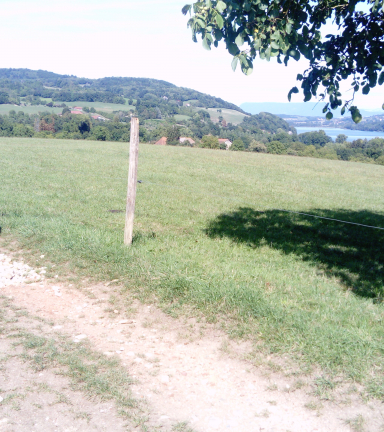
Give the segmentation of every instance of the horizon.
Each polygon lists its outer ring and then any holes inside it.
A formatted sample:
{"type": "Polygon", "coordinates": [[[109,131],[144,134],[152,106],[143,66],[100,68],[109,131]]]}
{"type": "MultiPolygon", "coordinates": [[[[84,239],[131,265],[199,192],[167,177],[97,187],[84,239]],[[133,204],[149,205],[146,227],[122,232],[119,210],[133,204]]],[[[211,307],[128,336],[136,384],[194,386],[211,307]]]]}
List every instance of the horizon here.
{"type": "MultiPolygon", "coordinates": [[[[287,95],[291,87],[297,85],[296,75],[305,69],[307,61],[290,61],[288,67],[279,64],[274,60],[268,62],[256,59],[253,73],[246,77],[239,69],[234,73],[231,68],[231,57],[222,46],[209,52],[203,49],[201,41],[197,44],[192,41],[190,29],[186,27],[188,17],[182,16],[181,9],[187,0],[171,0],[164,5],[150,0],[139,2],[116,0],[106,4],[100,0],[69,0],[64,4],[53,4],[48,0],[36,0],[32,5],[24,0],[4,0],[0,14],[3,18],[2,29],[4,39],[8,41],[2,49],[2,67],[7,68],[20,68],[48,70],[60,74],[95,79],[106,77],[129,77],[150,78],[166,81],[178,86],[189,88],[220,98],[237,105],[244,103],[271,102],[281,103],[288,102],[287,95]]],[[[368,96],[357,95],[353,103],[363,109],[380,109],[384,99],[384,89],[378,85],[368,96]]],[[[302,102],[303,95],[293,95],[292,102],[302,102]]]]}

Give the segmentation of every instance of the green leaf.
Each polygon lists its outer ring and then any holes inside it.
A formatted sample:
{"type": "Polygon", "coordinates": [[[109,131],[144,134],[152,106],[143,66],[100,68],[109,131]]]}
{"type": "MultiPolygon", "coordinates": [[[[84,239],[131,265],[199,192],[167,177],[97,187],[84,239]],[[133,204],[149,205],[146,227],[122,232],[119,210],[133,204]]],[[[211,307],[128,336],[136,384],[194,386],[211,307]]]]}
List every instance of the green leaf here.
{"type": "Polygon", "coordinates": [[[246,62],[246,64],[241,63],[241,69],[244,74],[248,76],[249,75],[253,72],[253,66],[251,62],[247,59],[246,62]]]}
{"type": "Polygon", "coordinates": [[[219,0],[217,3],[216,7],[217,11],[221,13],[225,10],[227,6],[226,3],[225,3],[221,0],[219,0]]]}
{"type": "Polygon", "coordinates": [[[378,79],[378,84],[381,85],[383,84],[384,80],[384,72],[381,72],[378,79]]]}
{"type": "Polygon", "coordinates": [[[383,103],[382,108],[384,111],[384,105],[383,103]]]}
{"type": "Polygon", "coordinates": [[[190,12],[192,5],[186,4],[188,5],[186,5],[182,8],[182,12],[185,16],[188,12],[190,12]]]}
{"type": "Polygon", "coordinates": [[[288,22],[285,27],[285,30],[287,34],[290,34],[292,30],[292,24],[288,22]]]}
{"type": "Polygon", "coordinates": [[[265,51],[265,57],[267,61],[270,61],[271,53],[271,47],[268,47],[265,51]]]}
{"type": "Polygon", "coordinates": [[[352,119],[355,123],[359,123],[362,119],[362,116],[360,112],[356,106],[352,106],[349,110],[350,110],[352,119]]]}
{"type": "Polygon", "coordinates": [[[274,41],[271,42],[271,47],[275,49],[279,49],[280,48],[279,44],[274,41]]]}
{"type": "Polygon", "coordinates": [[[202,42],[203,46],[206,50],[211,50],[210,43],[210,41],[205,37],[202,42]]]}
{"type": "Polygon", "coordinates": [[[231,63],[231,66],[234,72],[236,70],[239,60],[239,58],[238,57],[234,57],[231,63]]]}
{"type": "Polygon", "coordinates": [[[222,27],[223,29],[224,21],[222,17],[218,12],[215,16],[215,19],[218,26],[221,31],[222,27]]]}
{"type": "Polygon", "coordinates": [[[299,91],[297,87],[296,86],[294,87],[290,90],[288,94],[288,98],[289,102],[291,101],[291,97],[293,93],[295,94],[299,93],[299,91]]]}
{"type": "Polygon", "coordinates": [[[346,109],[345,106],[341,109],[341,115],[344,115],[346,109]]]}
{"type": "Polygon", "coordinates": [[[204,22],[201,18],[196,18],[195,21],[201,28],[205,28],[206,26],[205,20],[204,22]]]}
{"type": "Polygon", "coordinates": [[[362,92],[365,96],[366,95],[368,94],[370,90],[370,86],[367,84],[363,87],[362,92]]]}
{"type": "Polygon", "coordinates": [[[296,50],[291,49],[288,53],[290,57],[294,58],[297,62],[300,58],[300,52],[296,50]]]}
{"type": "Polygon", "coordinates": [[[327,112],[326,117],[327,120],[331,120],[333,117],[333,113],[331,112],[327,112]]]}
{"type": "Polygon", "coordinates": [[[241,34],[240,34],[236,37],[235,41],[236,45],[240,48],[244,43],[244,40],[241,34]]]}
{"type": "Polygon", "coordinates": [[[232,54],[234,56],[238,54],[239,52],[239,50],[236,44],[232,43],[228,43],[227,48],[230,54],[232,54]]]}

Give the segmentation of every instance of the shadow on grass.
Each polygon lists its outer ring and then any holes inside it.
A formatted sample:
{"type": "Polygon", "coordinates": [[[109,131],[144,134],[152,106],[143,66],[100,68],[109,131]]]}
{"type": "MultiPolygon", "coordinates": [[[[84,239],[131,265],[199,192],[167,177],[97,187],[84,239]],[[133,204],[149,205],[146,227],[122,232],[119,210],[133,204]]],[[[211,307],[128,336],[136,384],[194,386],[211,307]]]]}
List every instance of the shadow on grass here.
{"type": "MultiPolygon", "coordinates": [[[[279,210],[257,211],[251,208],[240,208],[230,214],[222,214],[210,222],[205,232],[210,238],[218,238],[227,237],[236,242],[245,243],[252,248],[268,245],[287,254],[294,254],[316,266],[326,274],[338,277],[346,287],[362,297],[376,298],[380,302],[384,296],[384,230],[380,230],[284,212],[279,210]]],[[[319,216],[379,227],[384,227],[384,214],[367,211],[327,210],[313,209],[307,213],[319,216]]]]}

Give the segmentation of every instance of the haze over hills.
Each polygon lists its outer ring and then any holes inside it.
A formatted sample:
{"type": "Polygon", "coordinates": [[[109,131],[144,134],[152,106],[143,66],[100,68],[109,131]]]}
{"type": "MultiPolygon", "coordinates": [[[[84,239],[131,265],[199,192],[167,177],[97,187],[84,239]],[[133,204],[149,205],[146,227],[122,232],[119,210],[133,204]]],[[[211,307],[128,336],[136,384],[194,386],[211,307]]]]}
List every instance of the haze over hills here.
{"type": "MultiPolygon", "coordinates": [[[[261,112],[268,112],[275,115],[286,115],[310,117],[324,117],[322,110],[324,106],[324,102],[289,102],[285,103],[265,102],[247,102],[240,105],[243,110],[252,114],[257,114],[261,112]]],[[[361,114],[366,117],[377,115],[383,115],[384,111],[380,109],[360,109],[361,114]]],[[[340,110],[333,111],[334,117],[341,117],[340,110]]],[[[348,115],[344,115],[345,118],[348,115]]]]}

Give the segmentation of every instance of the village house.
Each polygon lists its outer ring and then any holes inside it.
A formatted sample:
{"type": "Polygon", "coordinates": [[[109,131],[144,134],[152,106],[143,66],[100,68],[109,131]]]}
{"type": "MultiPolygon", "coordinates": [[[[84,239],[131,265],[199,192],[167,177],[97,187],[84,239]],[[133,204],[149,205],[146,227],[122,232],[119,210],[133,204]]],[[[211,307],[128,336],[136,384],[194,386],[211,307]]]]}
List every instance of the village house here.
{"type": "Polygon", "coordinates": [[[228,139],[220,139],[219,137],[218,142],[219,140],[219,144],[225,144],[226,146],[226,150],[229,150],[230,146],[231,148],[232,142],[228,139]]]}
{"type": "Polygon", "coordinates": [[[110,119],[108,119],[98,114],[93,114],[95,115],[91,115],[92,118],[96,120],[106,121],[110,119]]]}
{"type": "MultiPolygon", "coordinates": [[[[188,137],[180,137],[179,140],[180,143],[185,143],[183,142],[187,141],[192,145],[196,144],[195,143],[195,142],[192,138],[188,137]]],[[[161,137],[156,143],[155,141],[155,145],[166,145],[167,143],[167,137],[161,137]]]]}
{"type": "Polygon", "coordinates": [[[185,143],[183,142],[187,141],[192,145],[196,144],[195,143],[195,142],[192,138],[188,137],[180,137],[179,142],[181,143],[185,143]]]}
{"type": "Polygon", "coordinates": [[[166,145],[167,141],[167,138],[166,137],[165,137],[160,138],[156,143],[155,141],[155,145],[166,145]]]}

